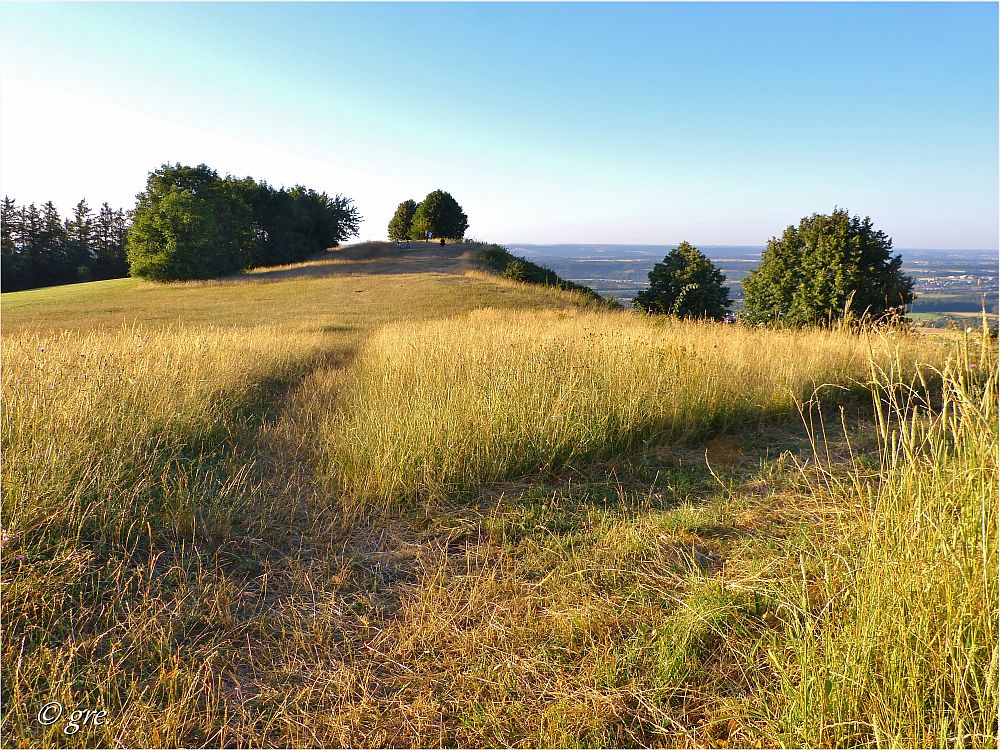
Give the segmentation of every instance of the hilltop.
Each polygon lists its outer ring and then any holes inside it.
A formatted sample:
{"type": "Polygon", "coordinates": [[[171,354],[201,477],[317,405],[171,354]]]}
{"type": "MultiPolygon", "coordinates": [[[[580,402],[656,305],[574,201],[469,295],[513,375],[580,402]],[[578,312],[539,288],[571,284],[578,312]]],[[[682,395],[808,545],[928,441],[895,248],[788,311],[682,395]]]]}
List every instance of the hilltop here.
{"type": "Polygon", "coordinates": [[[390,320],[416,320],[494,305],[515,308],[565,307],[589,303],[583,297],[547,287],[502,279],[477,258],[484,245],[471,243],[441,245],[411,242],[411,249],[399,249],[395,243],[368,242],[327,250],[302,263],[257,269],[218,280],[162,284],[128,278],[68,285],[3,294],[4,331],[111,328],[134,323],[159,326],[176,324],[251,325],[288,325],[314,330],[349,331],[366,330],[390,320]]]}
{"type": "MultiPolygon", "coordinates": [[[[112,722],[80,731],[73,744],[184,746],[827,746],[991,744],[997,707],[995,668],[997,587],[996,355],[993,342],[976,334],[954,341],[849,328],[781,330],[671,319],[612,308],[585,293],[505,278],[511,258],[473,243],[400,249],[389,243],[366,243],[322,253],[307,262],[209,281],[159,284],[123,279],[3,294],[3,691],[20,697],[3,713],[3,732],[32,745],[66,745],[60,725],[40,726],[34,712],[47,701],[108,709],[112,722]]],[[[518,276],[549,278],[525,265],[518,276]]]]}

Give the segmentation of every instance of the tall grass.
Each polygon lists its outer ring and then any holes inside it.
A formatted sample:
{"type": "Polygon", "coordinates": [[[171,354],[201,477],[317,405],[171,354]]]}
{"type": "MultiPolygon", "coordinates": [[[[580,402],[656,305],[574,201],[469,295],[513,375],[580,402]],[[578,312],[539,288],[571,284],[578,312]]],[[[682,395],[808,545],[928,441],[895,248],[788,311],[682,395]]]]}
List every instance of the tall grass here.
{"type": "Polygon", "coordinates": [[[89,540],[120,541],[145,524],[165,525],[183,536],[193,523],[219,523],[234,507],[230,494],[241,475],[217,449],[240,439],[254,429],[257,407],[271,396],[271,390],[319,354],[326,338],[316,333],[295,334],[270,328],[232,330],[207,328],[148,331],[140,327],[126,327],[114,332],[68,333],[53,335],[21,334],[3,339],[3,512],[5,532],[12,537],[39,540],[83,536],[89,540]]]}
{"type": "Polygon", "coordinates": [[[824,383],[852,387],[865,379],[870,355],[881,361],[903,348],[913,362],[918,343],[904,336],[899,342],[861,337],[844,331],[785,332],[656,319],[629,313],[574,312],[533,314],[488,309],[457,318],[420,324],[394,324],[377,331],[366,343],[345,379],[311,384],[311,392],[323,395],[311,410],[318,425],[319,458],[325,474],[342,495],[346,508],[382,507],[461,494],[487,483],[632,449],[644,442],[694,438],[712,431],[794,411],[796,402],[824,383]],[[329,410],[330,393],[335,392],[338,406],[329,410]]]}
{"type": "Polygon", "coordinates": [[[984,336],[981,346],[966,347],[942,369],[939,385],[911,380],[896,361],[872,364],[881,463],[873,468],[856,456],[850,471],[826,470],[812,486],[814,494],[831,500],[839,518],[828,535],[813,534],[801,559],[799,580],[777,596],[788,618],[787,638],[768,651],[768,667],[778,679],[761,684],[763,728],[772,742],[808,746],[995,747],[998,740],[998,529],[998,378],[996,345],[984,336]]]}
{"type": "Polygon", "coordinates": [[[857,335],[846,330],[772,331],[654,319],[630,313],[485,311],[446,320],[388,325],[371,335],[345,370],[330,347],[341,338],[284,327],[167,329],[7,336],[3,345],[3,637],[0,652],[4,736],[33,745],[212,746],[698,744],[721,737],[718,728],[755,743],[818,745],[986,745],[996,738],[997,356],[974,346],[945,366],[942,351],[924,338],[857,335]],[[816,444],[826,470],[804,469],[805,485],[787,460],[734,469],[722,493],[703,464],[698,437],[789,413],[825,383],[869,393],[876,381],[880,452],[840,458],[816,444]],[[571,464],[574,479],[533,480],[483,508],[447,503],[433,520],[403,514],[351,526],[350,518],[424,500],[457,498],[487,484],[571,464]],[[831,509],[826,527],[802,524],[776,561],[767,556],[798,519],[791,513],[772,528],[741,520],[769,503],[807,506],[818,501],[831,509]],[[34,720],[44,701],[111,712],[108,726],[69,737],[34,720]],[[688,440],[680,464],[657,450],[624,458],[626,450],[688,440]],[[750,693],[742,713],[716,710],[741,689],[750,693]],[[591,463],[614,459],[616,472],[591,463]],[[740,670],[725,659],[743,653],[740,670]]]}
{"type": "MultiPolygon", "coordinates": [[[[284,383],[321,355],[327,336],[269,328],[152,330],[130,326],[114,332],[13,335],[3,339],[2,587],[3,597],[2,685],[4,734],[18,736],[31,744],[134,744],[191,744],[219,723],[214,711],[223,645],[230,636],[241,584],[223,574],[219,551],[252,545],[293,511],[287,494],[268,485],[278,479],[253,438],[284,383]],[[72,708],[107,709],[115,722],[84,739],[61,734],[61,726],[42,727],[34,715],[46,700],[57,700],[72,708]]],[[[229,570],[240,557],[229,551],[229,570]]]]}

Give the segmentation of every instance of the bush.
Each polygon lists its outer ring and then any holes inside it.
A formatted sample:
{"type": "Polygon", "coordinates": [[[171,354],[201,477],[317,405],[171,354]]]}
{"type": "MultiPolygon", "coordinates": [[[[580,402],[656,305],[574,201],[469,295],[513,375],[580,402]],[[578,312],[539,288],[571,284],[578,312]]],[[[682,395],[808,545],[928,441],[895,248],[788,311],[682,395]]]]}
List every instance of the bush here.
{"type": "Polygon", "coordinates": [[[552,270],[511,254],[507,249],[499,245],[475,242],[469,243],[480,248],[477,258],[481,264],[507,278],[521,282],[555,287],[563,290],[579,292],[595,301],[611,304],[592,289],[584,285],[561,278],[552,270]]]}
{"type": "Polygon", "coordinates": [[[513,260],[506,268],[503,273],[503,277],[516,281],[525,281],[527,274],[527,269],[523,261],[513,260]]]}

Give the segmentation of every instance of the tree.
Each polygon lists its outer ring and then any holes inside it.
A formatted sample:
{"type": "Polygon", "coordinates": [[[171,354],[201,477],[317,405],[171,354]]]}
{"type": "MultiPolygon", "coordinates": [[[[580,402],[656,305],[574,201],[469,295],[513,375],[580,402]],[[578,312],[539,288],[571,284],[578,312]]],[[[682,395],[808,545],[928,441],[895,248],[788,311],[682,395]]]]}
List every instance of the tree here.
{"type": "Polygon", "coordinates": [[[436,237],[458,239],[462,239],[468,227],[468,220],[460,205],[450,194],[441,190],[436,190],[428,194],[425,198],[416,208],[413,218],[410,231],[410,239],[424,239],[429,231],[436,237]]]}
{"type": "Polygon", "coordinates": [[[128,266],[125,251],[125,240],[127,233],[127,221],[123,211],[114,211],[105,201],[100,208],[94,221],[93,244],[94,262],[93,277],[99,279],[116,278],[128,275],[128,266]]]}
{"type": "Polygon", "coordinates": [[[128,274],[123,251],[128,220],[124,211],[113,212],[105,202],[96,218],[84,199],[76,205],[71,218],[62,221],[54,205],[50,201],[39,210],[34,204],[19,208],[13,199],[5,197],[2,204],[2,239],[2,269],[0,273],[0,291],[11,291],[102,278],[120,277],[128,274]]]}
{"type": "Polygon", "coordinates": [[[72,271],[77,280],[86,280],[92,277],[95,263],[95,256],[93,252],[94,238],[94,223],[92,211],[85,200],[81,200],[75,207],[73,217],[65,221],[65,249],[67,269],[72,271]]]}
{"type": "Polygon", "coordinates": [[[0,285],[0,291],[11,291],[26,288],[26,269],[20,241],[21,233],[21,217],[13,199],[5,196],[0,209],[0,285]]]}
{"type": "Polygon", "coordinates": [[[302,186],[295,186],[288,192],[308,216],[310,223],[308,240],[312,247],[310,254],[332,247],[336,247],[349,237],[356,236],[360,228],[361,217],[351,199],[338,194],[333,197],[302,186]]]}
{"type": "Polygon", "coordinates": [[[131,275],[159,281],[208,278],[234,273],[245,268],[254,245],[251,210],[215,172],[205,165],[188,167],[177,164],[163,166],[149,175],[146,191],[138,195],[134,218],[127,242],[127,254],[131,275]]]}
{"type": "Polygon", "coordinates": [[[359,234],[362,217],[350,198],[339,194],[330,197],[321,192],[321,196],[325,201],[325,207],[332,230],[328,236],[328,243],[324,247],[336,247],[348,239],[359,234]]]}
{"type": "Polygon", "coordinates": [[[417,205],[414,200],[409,199],[400,203],[388,225],[388,234],[391,241],[401,241],[410,238],[410,231],[417,205]]]}
{"type": "Polygon", "coordinates": [[[261,229],[263,237],[261,242],[259,255],[251,260],[251,266],[262,266],[286,264],[303,260],[316,252],[317,244],[312,235],[313,223],[305,208],[287,191],[283,189],[274,190],[265,185],[266,190],[260,203],[254,207],[255,222],[261,229]]]}
{"type": "Polygon", "coordinates": [[[678,247],[670,251],[662,262],[656,264],[648,275],[649,287],[638,294],[633,303],[635,307],[650,313],[668,314],[684,317],[708,318],[722,320],[731,303],[724,276],[714,263],[695,247],[683,241],[678,247]]]}
{"type": "Polygon", "coordinates": [[[875,230],[870,218],[851,217],[846,209],[835,209],[831,215],[814,214],[801,220],[798,226],[788,226],[781,238],[774,237],[769,241],[761,259],[761,264],[744,279],[745,317],[755,322],[803,325],[829,322],[843,317],[846,311],[855,316],[870,315],[877,319],[893,318],[902,314],[913,299],[913,280],[901,270],[902,258],[891,254],[892,240],[884,232],[875,230]]]}
{"type": "Polygon", "coordinates": [[[32,238],[31,255],[38,269],[38,280],[43,284],[55,284],[68,283],[78,280],[77,267],[70,256],[65,225],[53,203],[49,201],[42,205],[39,232],[32,238]]]}

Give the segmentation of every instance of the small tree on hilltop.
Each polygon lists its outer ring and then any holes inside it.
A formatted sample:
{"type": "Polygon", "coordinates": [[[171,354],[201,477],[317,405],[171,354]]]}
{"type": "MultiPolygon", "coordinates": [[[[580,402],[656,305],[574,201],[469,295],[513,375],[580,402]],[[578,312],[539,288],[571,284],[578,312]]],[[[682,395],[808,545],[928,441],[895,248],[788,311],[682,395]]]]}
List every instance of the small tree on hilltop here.
{"type": "Polygon", "coordinates": [[[731,303],[724,276],[714,263],[695,247],[683,241],[678,247],[670,251],[662,262],[656,264],[648,275],[649,287],[638,294],[633,303],[635,307],[650,313],[671,314],[680,317],[706,317],[717,320],[722,320],[731,303]]]}
{"type": "Polygon", "coordinates": [[[410,231],[410,239],[424,239],[429,231],[434,237],[462,239],[468,227],[467,217],[458,203],[450,194],[439,189],[428,194],[425,198],[416,208],[413,218],[410,231]]]}
{"type": "Polygon", "coordinates": [[[760,266],[743,279],[746,318],[756,322],[801,325],[822,323],[842,318],[846,311],[856,316],[870,315],[882,319],[898,317],[913,300],[913,280],[901,270],[902,258],[891,255],[892,241],[884,232],[874,230],[871,218],[851,217],[847,210],[837,209],[830,215],[814,214],[801,220],[798,226],[789,226],[780,239],[772,237],[763,253],[760,266]]]}
{"type": "Polygon", "coordinates": [[[416,202],[412,199],[408,199],[399,204],[395,212],[388,225],[388,233],[390,241],[402,241],[410,238],[410,233],[414,215],[417,208],[416,202]]]}

